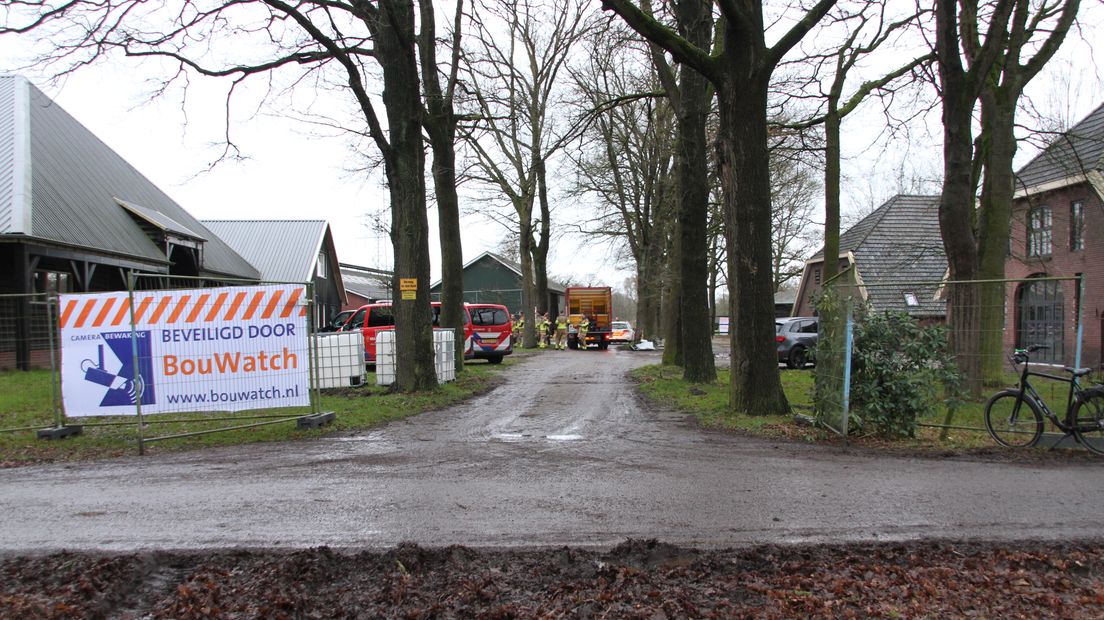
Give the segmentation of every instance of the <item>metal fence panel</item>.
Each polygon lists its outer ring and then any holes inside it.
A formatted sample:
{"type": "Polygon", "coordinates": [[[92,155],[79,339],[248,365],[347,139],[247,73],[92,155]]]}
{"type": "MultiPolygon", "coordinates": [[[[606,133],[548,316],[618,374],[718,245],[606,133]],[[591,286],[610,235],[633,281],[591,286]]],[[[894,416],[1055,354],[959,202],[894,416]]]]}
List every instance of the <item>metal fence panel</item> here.
{"type": "MultiPolygon", "coordinates": [[[[865,317],[886,312],[906,313],[918,326],[944,327],[955,365],[963,376],[976,379],[964,387],[978,395],[1014,381],[1008,355],[1015,349],[1039,344],[1044,347],[1032,357],[1033,362],[1058,366],[1101,366],[1101,346],[1085,346],[1081,304],[1082,279],[1078,277],[1044,277],[1016,280],[958,282],[954,281],[866,283],[857,280],[847,271],[825,286],[816,302],[821,321],[817,357],[817,419],[845,436],[850,430],[848,420],[850,405],[846,397],[851,386],[852,351],[848,339],[853,330],[862,330],[865,317]]],[[[953,406],[942,420],[927,420],[924,425],[962,428],[953,419],[953,406]]],[[[983,427],[975,424],[966,428],[983,431],[983,427]]]]}

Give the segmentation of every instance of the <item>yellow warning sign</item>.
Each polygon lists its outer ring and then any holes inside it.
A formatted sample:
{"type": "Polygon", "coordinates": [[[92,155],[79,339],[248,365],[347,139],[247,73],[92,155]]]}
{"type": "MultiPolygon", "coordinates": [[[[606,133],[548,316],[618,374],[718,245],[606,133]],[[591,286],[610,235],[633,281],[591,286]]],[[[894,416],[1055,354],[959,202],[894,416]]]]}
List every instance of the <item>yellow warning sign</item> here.
{"type": "Polygon", "coordinates": [[[416,290],[402,290],[401,293],[401,298],[404,300],[416,300],[416,290]]]}
{"type": "MultiPolygon", "coordinates": [[[[417,291],[417,278],[400,278],[400,291],[417,291]]],[[[403,297],[404,299],[407,297],[403,297]]]]}

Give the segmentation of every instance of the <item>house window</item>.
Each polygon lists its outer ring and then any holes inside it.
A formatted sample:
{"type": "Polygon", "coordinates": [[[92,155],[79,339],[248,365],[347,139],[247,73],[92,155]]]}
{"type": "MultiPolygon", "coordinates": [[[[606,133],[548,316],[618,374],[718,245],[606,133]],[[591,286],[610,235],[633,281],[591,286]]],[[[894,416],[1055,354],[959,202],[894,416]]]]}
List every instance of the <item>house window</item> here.
{"type": "Polygon", "coordinates": [[[1052,252],[1052,219],[1050,207],[1040,206],[1030,211],[1028,215],[1027,230],[1027,257],[1041,257],[1050,256],[1052,252]]]}
{"type": "Polygon", "coordinates": [[[920,305],[918,298],[914,292],[908,291],[903,294],[906,306],[911,307],[916,307],[920,305]]]}
{"type": "Polygon", "coordinates": [[[818,286],[821,282],[821,268],[817,267],[813,269],[814,283],[818,286]]]}
{"type": "Polygon", "coordinates": [[[327,255],[323,252],[318,255],[316,270],[316,276],[323,279],[327,278],[327,255]]]}
{"type": "Polygon", "coordinates": [[[1032,281],[1021,285],[1018,292],[1017,306],[1018,316],[1016,338],[1017,346],[1024,348],[1033,345],[1041,345],[1045,347],[1032,356],[1032,360],[1047,363],[1062,363],[1064,358],[1064,303],[1061,282],[1052,280],[1032,281]]]}
{"type": "Polygon", "coordinates": [[[34,293],[53,293],[58,294],[71,292],[70,279],[70,274],[65,272],[40,270],[35,272],[34,279],[34,293]]]}
{"type": "Polygon", "coordinates": [[[1084,216],[1083,203],[1080,201],[1073,201],[1070,206],[1070,251],[1080,251],[1084,249],[1084,216]]]}

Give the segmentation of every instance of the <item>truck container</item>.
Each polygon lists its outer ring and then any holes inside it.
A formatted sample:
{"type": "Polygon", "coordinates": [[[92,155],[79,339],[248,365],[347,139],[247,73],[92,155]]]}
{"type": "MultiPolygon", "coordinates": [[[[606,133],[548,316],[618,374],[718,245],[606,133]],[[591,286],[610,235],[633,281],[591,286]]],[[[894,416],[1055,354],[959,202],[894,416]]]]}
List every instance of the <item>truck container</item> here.
{"type": "Polygon", "coordinates": [[[568,345],[570,349],[587,348],[592,344],[603,350],[607,349],[611,338],[612,314],[612,289],[608,287],[567,287],[565,301],[570,325],[568,337],[568,345]],[[579,338],[578,327],[584,316],[590,321],[585,342],[579,338]]]}

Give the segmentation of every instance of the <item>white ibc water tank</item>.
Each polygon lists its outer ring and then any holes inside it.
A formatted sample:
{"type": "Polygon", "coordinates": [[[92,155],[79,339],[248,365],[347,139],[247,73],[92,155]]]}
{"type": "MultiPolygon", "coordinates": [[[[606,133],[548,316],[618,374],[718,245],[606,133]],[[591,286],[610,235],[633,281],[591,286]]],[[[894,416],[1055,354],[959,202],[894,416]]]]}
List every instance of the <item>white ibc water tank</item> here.
{"type": "MultiPolygon", "coordinates": [[[[395,334],[393,330],[378,331],[376,343],[376,384],[382,386],[391,385],[396,380],[396,357],[395,334]]],[[[434,329],[434,342],[435,366],[438,383],[454,381],[456,377],[453,353],[454,339],[454,332],[449,329],[434,329]]]]}
{"type": "Polygon", "coordinates": [[[354,386],[363,384],[367,378],[363,360],[363,338],[359,332],[348,332],[313,336],[317,360],[315,374],[318,383],[312,386],[324,389],[354,386]]]}
{"type": "Polygon", "coordinates": [[[445,328],[435,328],[434,334],[435,368],[439,384],[456,380],[455,352],[454,354],[455,330],[445,328]]]}

